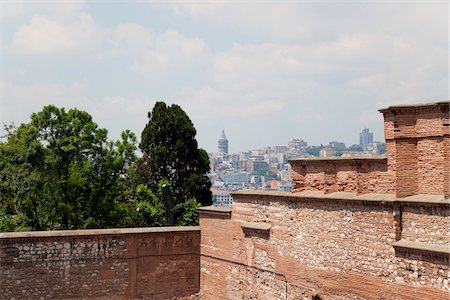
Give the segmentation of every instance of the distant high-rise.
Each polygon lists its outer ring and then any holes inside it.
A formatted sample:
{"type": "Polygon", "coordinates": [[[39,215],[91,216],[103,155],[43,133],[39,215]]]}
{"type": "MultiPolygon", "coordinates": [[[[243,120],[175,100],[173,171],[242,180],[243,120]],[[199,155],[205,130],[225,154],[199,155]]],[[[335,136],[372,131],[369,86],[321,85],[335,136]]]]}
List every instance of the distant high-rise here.
{"type": "Polygon", "coordinates": [[[223,129],[221,137],[218,141],[218,151],[219,153],[223,153],[228,154],[228,139],[227,139],[224,131],[223,129]]]}
{"type": "Polygon", "coordinates": [[[360,145],[361,147],[365,147],[368,145],[373,143],[373,133],[368,131],[370,130],[367,128],[364,128],[360,134],[360,145]]]}

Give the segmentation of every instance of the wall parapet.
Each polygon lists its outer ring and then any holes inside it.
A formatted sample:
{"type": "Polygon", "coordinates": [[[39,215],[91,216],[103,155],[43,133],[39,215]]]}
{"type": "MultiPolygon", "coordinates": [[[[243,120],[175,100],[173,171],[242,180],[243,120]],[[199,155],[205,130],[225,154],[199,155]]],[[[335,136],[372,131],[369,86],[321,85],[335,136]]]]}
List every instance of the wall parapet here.
{"type": "Polygon", "coordinates": [[[379,203],[380,205],[384,205],[388,203],[398,203],[406,205],[437,205],[447,207],[450,205],[450,199],[446,198],[445,195],[416,195],[398,198],[393,194],[365,194],[359,195],[356,193],[342,192],[338,192],[326,194],[320,191],[306,191],[293,193],[280,191],[264,191],[238,191],[232,193],[233,197],[239,197],[239,199],[247,198],[247,199],[270,198],[273,202],[286,200],[293,201],[315,200],[320,201],[336,201],[341,202],[350,201],[379,203]]]}
{"type": "Polygon", "coordinates": [[[394,177],[392,173],[388,171],[387,158],[383,156],[373,156],[371,157],[355,157],[309,158],[293,159],[288,161],[292,165],[294,187],[293,192],[308,191],[323,191],[324,193],[345,192],[353,192],[358,194],[377,193],[394,193],[394,177]]]}
{"type": "Polygon", "coordinates": [[[0,234],[0,299],[36,299],[43,298],[72,299],[125,299],[146,298],[159,299],[176,299],[193,295],[199,291],[200,271],[200,231],[198,226],[188,227],[133,228],[62,231],[13,232],[0,234]]]}
{"type": "Polygon", "coordinates": [[[11,232],[0,232],[0,239],[30,238],[61,237],[90,236],[117,235],[122,235],[154,233],[186,232],[193,231],[200,231],[200,226],[168,226],[166,227],[149,227],[127,228],[96,229],[70,230],[35,231],[11,232]]]}
{"type": "Polygon", "coordinates": [[[321,191],[325,193],[344,192],[354,192],[358,194],[371,193],[390,193],[395,194],[397,198],[420,194],[443,195],[450,197],[450,101],[410,105],[397,105],[378,110],[384,115],[384,129],[386,144],[386,157],[330,158],[296,159],[290,161],[293,171],[294,192],[307,191],[321,191]]]}

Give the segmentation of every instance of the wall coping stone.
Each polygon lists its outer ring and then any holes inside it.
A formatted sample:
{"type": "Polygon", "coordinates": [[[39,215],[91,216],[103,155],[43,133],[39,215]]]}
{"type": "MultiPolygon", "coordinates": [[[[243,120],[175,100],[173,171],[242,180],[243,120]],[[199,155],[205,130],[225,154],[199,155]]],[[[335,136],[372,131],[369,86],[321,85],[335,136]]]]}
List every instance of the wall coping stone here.
{"type": "Polygon", "coordinates": [[[440,105],[449,105],[450,101],[448,100],[444,100],[446,101],[431,102],[427,103],[407,104],[401,105],[403,104],[388,106],[390,107],[381,108],[377,111],[383,113],[389,110],[413,109],[426,108],[430,107],[431,108],[440,105]]]}
{"type": "Polygon", "coordinates": [[[232,212],[232,208],[230,207],[219,207],[211,206],[207,206],[205,207],[201,207],[196,210],[200,211],[204,211],[215,212],[222,213],[220,212],[226,213],[230,213],[232,212]]]}
{"type": "Polygon", "coordinates": [[[204,217],[224,219],[230,219],[232,214],[232,208],[230,207],[225,207],[205,206],[207,207],[203,207],[197,208],[197,212],[198,212],[200,217],[204,217]]]}
{"type": "Polygon", "coordinates": [[[370,156],[348,157],[321,157],[301,158],[297,158],[289,159],[289,162],[302,162],[313,163],[324,162],[333,161],[340,162],[340,161],[344,162],[355,161],[353,162],[359,161],[366,162],[375,161],[377,162],[386,160],[386,156],[382,155],[378,155],[380,156],[370,156]]]}
{"type": "Polygon", "coordinates": [[[135,234],[158,233],[183,232],[200,231],[200,226],[168,226],[166,227],[149,227],[127,228],[98,229],[74,230],[63,230],[41,231],[12,232],[0,233],[0,239],[38,238],[45,237],[59,237],[82,236],[114,235],[135,234]]]}
{"type": "Polygon", "coordinates": [[[392,244],[396,248],[402,248],[410,250],[414,250],[431,252],[435,253],[444,254],[450,255],[450,246],[444,245],[440,245],[423,243],[419,242],[404,240],[400,240],[392,244]]]}
{"type": "Polygon", "coordinates": [[[241,227],[245,229],[249,229],[258,230],[267,231],[271,229],[271,224],[266,223],[254,222],[241,222],[241,227]]]}
{"type": "Polygon", "coordinates": [[[326,194],[322,191],[310,191],[294,192],[272,191],[253,190],[249,191],[237,191],[232,193],[232,196],[274,197],[285,198],[292,200],[314,199],[321,200],[363,201],[378,202],[382,204],[387,202],[391,203],[414,204],[431,204],[450,205],[450,199],[446,198],[445,195],[435,195],[421,194],[399,198],[395,198],[395,194],[379,194],[375,193],[363,194],[359,194],[347,192],[337,192],[326,194]]]}

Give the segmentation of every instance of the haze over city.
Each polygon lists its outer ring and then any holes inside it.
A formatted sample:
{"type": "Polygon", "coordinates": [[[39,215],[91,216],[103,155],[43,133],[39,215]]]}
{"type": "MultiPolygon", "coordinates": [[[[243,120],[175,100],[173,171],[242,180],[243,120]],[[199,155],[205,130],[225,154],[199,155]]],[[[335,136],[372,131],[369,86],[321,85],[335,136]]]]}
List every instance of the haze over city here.
{"type": "Polygon", "coordinates": [[[147,121],[147,113],[158,99],[179,104],[188,114],[195,125],[200,146],[211,152],[217,150],[217,140],[224,128],[230,143],[230,153],[266,146],[284,145],[293,138],[302,138],[311,145],[326,144],[334,139],[350,145],[356,144],[359,132],[367,126],[373,131],[375,140],[383,141],[382,116],[376,110],[387,105],[448,99],[448,1],[416,3],[399,2],[395,4],[375,2],[280,3],[232,2],[208,3],[176,2],[168,4],[156,1],[128,3],[92,3],[80,1],[69,1],[62,3],[43,3],[7,2],[1,4],[2,36],[1,42],[0,123],[27,122],[31,113],[38,111],[46,104],[83,109],[93,115],[95,122],[109,130],[111,138],[117,138],[121,130],[130,129],[139,136],[147,121]]]}

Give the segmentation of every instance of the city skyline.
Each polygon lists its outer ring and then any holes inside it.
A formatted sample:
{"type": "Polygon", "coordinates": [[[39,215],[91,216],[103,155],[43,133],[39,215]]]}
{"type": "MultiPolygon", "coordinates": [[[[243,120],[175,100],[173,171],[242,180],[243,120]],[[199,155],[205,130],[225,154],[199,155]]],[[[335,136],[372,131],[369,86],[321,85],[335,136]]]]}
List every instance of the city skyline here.
{"type": "Polygon", "coordinates": [[[216,151],[218,134],[225,129],[230,140],[229,153],[275,145],[283,145],[293,138],[302,138],[312,145],[325,144],[333,140],[341,141],[349,145],[358,144],[358,134],[363,128],[370,127],[376,141],[384,141],[382,115],[376,110],[388,105],[448,100],[448,2],[418,3],[367,3],[345,2],[309,3],[245,3],[231,2],[209,3],[164,3],[160,2],[110,3],[74,1],[58,3],[1,2],[2,40],[0,44],[1,59],[0,72],[0,123],[27,122],[31,114],[48,104],[85,110],[92,115],[97,125],[108,129],[110,138],[118,138],[121,130],[130,129],[139,137],[147,121],[147,114],[158,100],[179,104],[187,113],[196,127],[199,146],[210,152],[216,151]]]}

